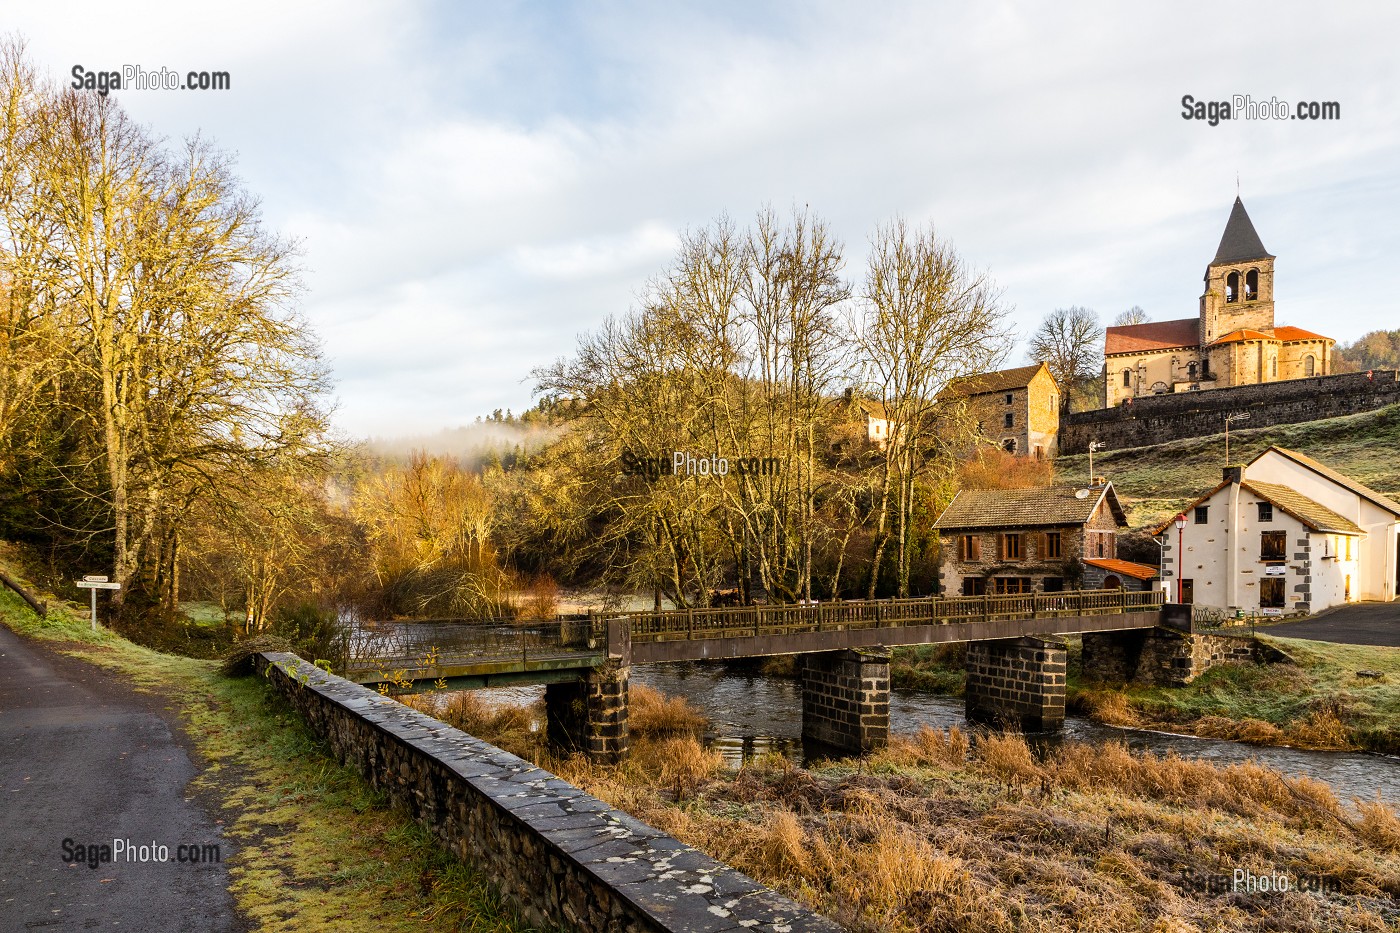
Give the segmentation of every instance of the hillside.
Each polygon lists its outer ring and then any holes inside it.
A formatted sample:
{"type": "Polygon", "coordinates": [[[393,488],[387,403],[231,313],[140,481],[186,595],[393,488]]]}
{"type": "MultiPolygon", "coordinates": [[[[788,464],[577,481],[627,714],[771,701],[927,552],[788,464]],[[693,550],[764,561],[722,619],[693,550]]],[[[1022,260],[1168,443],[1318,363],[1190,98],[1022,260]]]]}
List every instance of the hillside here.
{"type": "MultiPolygon", "coordinates": [[[[1300,424],[1230,431],[1230,460],[1242,465],[1273,444],[1300,451],[1385,494],[1400,499],[1400,406],[1391,406],[1373,412],[1300,424]]],[[[1131,527],[1138,530],[1167,520],[1193,499],[1220,482],[1225,453],[1224,434],[1095,454],[1093,471],[1112,480],[1127,510],[1131,527]]],[[[1059,457],[1054,467],[1058,482],[1071,482],[1088,478],[1088,456],[1059,457]]]]}

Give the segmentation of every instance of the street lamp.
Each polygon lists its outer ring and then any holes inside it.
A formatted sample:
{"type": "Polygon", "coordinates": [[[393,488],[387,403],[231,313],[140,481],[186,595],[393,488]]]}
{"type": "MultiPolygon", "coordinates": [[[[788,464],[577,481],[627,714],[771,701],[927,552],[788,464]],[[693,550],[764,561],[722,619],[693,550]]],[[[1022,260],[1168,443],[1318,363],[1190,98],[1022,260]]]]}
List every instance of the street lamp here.
{"type": "Polygon", "coordinates": [[[1095,481],[1095,476],[1093,466],[1093,456],[1096,451],[1106,446],[1105,442],[1093,441],[1088,446],[1089,468],[1089,485],[1092,487],[1095,481]]]}
{"type": "Polygon", "coordinates": [[[1184,512],[1177,516],[1174,523],[1178,532],[1178,546],[1176,574],[1177,580],[1177,603],[1180,604],[1182,600],[1182,575],[1184,568],[1184,556],[1183,543],[1184,528],[1187,522],[1186,516],[1184,512]]]}
{"type": "Polygon", "coordinates": [[[1249,412],[1237,412],[1226,416],[1224,420],[1225,426],[1225,467],[1230,466],[1229,451],[1229,434],[1230,424],[1234,421],[1247,421],[1251,417],[1249,412]]]}

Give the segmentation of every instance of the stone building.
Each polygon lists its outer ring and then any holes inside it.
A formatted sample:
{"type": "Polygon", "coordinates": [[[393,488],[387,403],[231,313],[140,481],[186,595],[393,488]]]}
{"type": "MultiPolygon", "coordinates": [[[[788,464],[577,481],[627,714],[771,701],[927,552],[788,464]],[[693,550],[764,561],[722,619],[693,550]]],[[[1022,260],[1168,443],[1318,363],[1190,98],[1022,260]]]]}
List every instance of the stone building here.
{"type": "Polygon", "coordinates": [[[976,421],[979,434],[1009,452],[1038,459],[1054,459],[1058,444],[1060,389],[1044,362],[1027,366],[975,375],[954,381],[943,394],[944,400],[960,398],[966,401],[970,417],[976,421]]]}
{"type": "Polygon", "coordinates": [[[1111,482],[1087,488],[1067,485],[1019,489],[961,490],[933,525],[941,539],[940,592],[952,595],[961,594],[1054,592],[1078,588],[1083,584],[1085,558],[1110,559],[1117,557],[1117,535],[1128,523],[1111,482]]]}
{"type": "Polygon", "coordinates": [[[1300,453],[1273,446],[1245,467],[1225,467],[1223,482],[1187,506],[1185,526],[1179,532],[1172,520],[1154,531],[1163,540],[1163,577],[1175,600],[1221,608],[1273,612],[1316,612],[1334,605],[1361,600],[1391,601],[1400,593],[1397,553],[1400,548],[1400,504],[1300,453]]]}
{"type": "Polygon", "coordinates": [[[1275,325],[1274,256],[1266,251],[1242,203],[1237,196],[1216,253],[1205,273],[1204,294],[1200,297],[1197,317],[1106,328],[1105,344],[1104,405],[1111,408],[1142,396],[1258,384],[1330,374],[1332,366],[1333,339],[1296,327],[1275,325]]]}

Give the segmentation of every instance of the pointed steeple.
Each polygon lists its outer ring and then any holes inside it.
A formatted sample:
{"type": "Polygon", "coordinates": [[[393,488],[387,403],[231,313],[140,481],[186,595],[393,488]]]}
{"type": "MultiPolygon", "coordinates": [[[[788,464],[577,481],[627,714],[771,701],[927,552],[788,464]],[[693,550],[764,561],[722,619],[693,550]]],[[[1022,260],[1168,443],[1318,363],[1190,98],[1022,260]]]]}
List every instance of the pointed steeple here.
{"type": "Polygon", "coordinates": [[[1259,259],[1274,258],[1264,247],[1245,209],[1241,199],[1237,196],[1212,265],[1259,259]]]}

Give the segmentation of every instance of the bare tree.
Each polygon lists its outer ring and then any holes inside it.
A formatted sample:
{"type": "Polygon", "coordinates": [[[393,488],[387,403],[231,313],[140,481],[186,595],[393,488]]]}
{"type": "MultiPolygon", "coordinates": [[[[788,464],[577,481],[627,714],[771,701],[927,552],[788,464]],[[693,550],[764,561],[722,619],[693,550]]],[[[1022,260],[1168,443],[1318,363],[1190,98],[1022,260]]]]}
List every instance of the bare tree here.
{"type": "Polygon", "coordinates": [[[1116,316],[1112,322],[1112,326],[1131,326],[1149,322],[1150,318],[1148,314],[1139,306],[1135,305],[1116,316]]]}
{"type": "Polygon", "coordinates": [[[909,535],[917,477],[929,468],[951,475],[954,453],[971,436],[957,427],[967,420],[957,416],[956,403],[940,406],[938,395],[956,378],[995,367],[1008,350],[1010,336],[1001,292],[987,274],[970,269],[947,241],[939,240],[931,229],[910,229],[901,217],[874,234],[860,309],[852,320],[852,338],[869,375],[871,393],[882,401],[890,427],[879,482],[873,561],[867,595],[875,597],[882,555],[893,534],[898,554],[898,593],[908,595],[909,535]]]}
{"type": "Polygon", "coordinates": [[[1103,362],[1103,330],[1095,313],[1090,309],[1078,306],[1053,310],[1045,318],[1030,340],[1029,355],[1033,360],[1045,362],[1061,387],[1062,409],[1067,412],[1073,410],[1074,404],[1094,396],[1096,381],[1101,374],[1103,362]]]}

